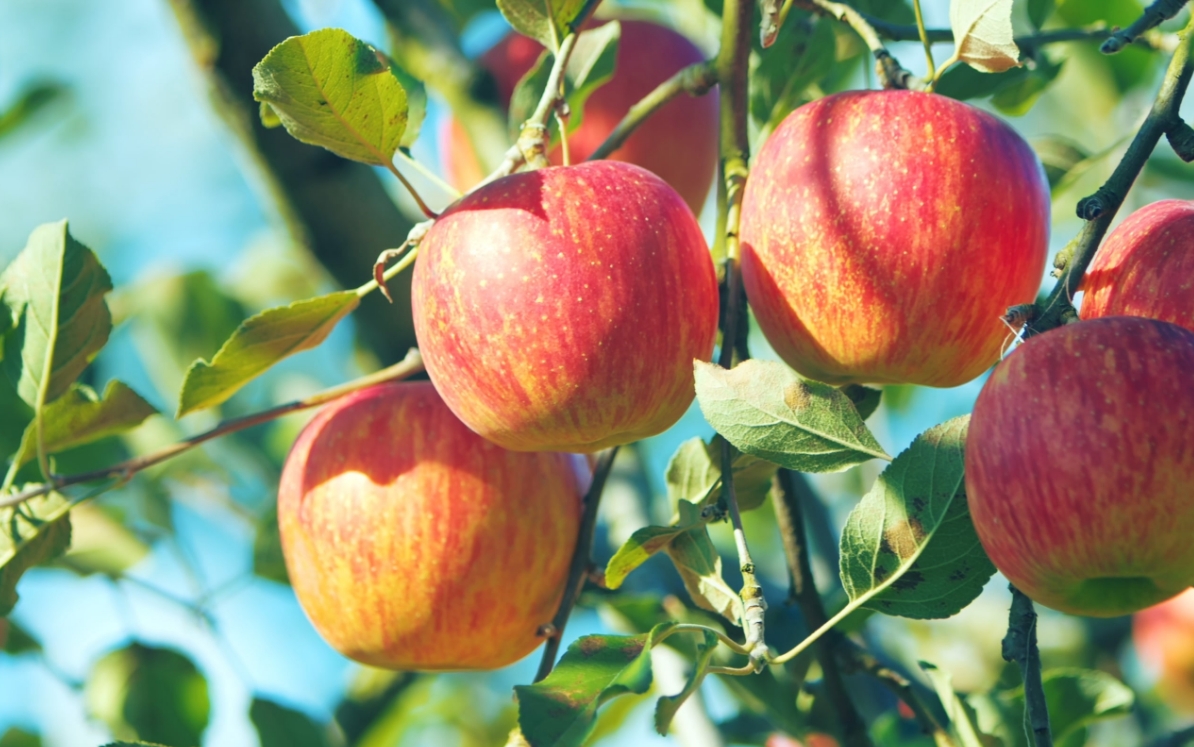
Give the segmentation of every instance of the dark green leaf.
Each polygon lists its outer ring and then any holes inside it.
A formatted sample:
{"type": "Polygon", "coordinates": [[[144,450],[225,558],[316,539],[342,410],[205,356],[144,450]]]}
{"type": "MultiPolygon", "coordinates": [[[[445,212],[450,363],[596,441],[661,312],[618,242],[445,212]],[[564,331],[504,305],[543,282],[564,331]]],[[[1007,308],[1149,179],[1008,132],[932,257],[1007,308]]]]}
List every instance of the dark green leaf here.
{"type": "Polygon", "coordinates": [[[199,745],[209,720],[210,706],[207,681],[189,659],[177,651],[135,644],[110,652],[96,663],[89,674],[84,693],[89,711],[105,723],[117,738],[128,740],[138,739],[181,747],[199,745]]]}
{"type": "Polygon", "coordinates": [[[1014,41],[1011,17],[1013,2],[1009,0],[950,0],[950,21],[955,43],[955,56],[977,70],[987,73],[999,73],[1019,65],[1019,50],[1014,41]]]}
{"type": "Polygon", "coordinates": [[[71,236],[66,221],[41,225],[32,232],[25,248],[0,276],[0,287],[4,288],[3,301],[17,325],[4,338],[3,367],[23,400],[36,411],[65,392],[106,342],[111,328],[111,317],[103,296],[112,289],[110,278],[92,251],[71,236]]]}
{"type": "MultiPolygon", "coordinates": [[[[742,602],[738,595],[723,579],[721,559],[705,528],[702,524],[673,538],[665,549],[680,575],[694,603],[701,608],[718,613],[734,624],[740,624],[743,615],[742,602]]],[[[695,524],[699,519],[699,507],[682,500],[679,504],[680,524],[695,524]]]]}
{"type": "Polygon", "coordinates": [[[773,45],[767,49],[757,53],[757,63],[750,77],[750,112],[760,124],[769,124],[773,127],[806,100],[804,93],[812,85],[829,73],[835,63],[836,37],[830,21],[793,11],[773,45]]]}
{"type": "Polygon", "coordinates": [[[0,747],[41,747],[43,743],[39,735],[25,731],[16,727],[10,727],[0,738],[0,747]]]}
{"type": "MultiPolygon", "coordinates": [[[[721,450],[724,439],[717,435],[709,444],[697,438],[684,442],[670,460],[666,474],[669,501],[675,506],[679,500],[687,500],[703,506],[716,502],[721,494],[713,489],[721,478],[721,450]]],[[[779,466],[749,454],[738,453],[733,462],[734,486],[740,510],[752,510],[762,505],[770,491],[772,478],[779,466]]]]}
{"type": "Polygon", "coordinates": [[[0,617],[8,616],[17,601],[16,585],[23,573],[31,567],[52,560],[66,552],[70,544],[71,528],[69,516],[70,503],[56,492],[27,501],[19,506],[0,509],[0,518],[3,533],[0,537],[0,617]]]}
{"type": "MultiPolygon", "coordinates": [[[[43,416],[43,440],[47,453],[65,450],[134,428],[151,415],[157,414],[157,410],[132,389],[118,380],[111,380],[100,399],[90,387],[76,384],[62,397],[46,406],[43,416]]],[[[23,464],[37,457],[36,423],[31,423],[26,429],[15,458],[18,464],[23,464]]]]}
{"type": "Polygon", "coordinates": [[[1029,75],[1029,71],[1026,67],[1014,68],[1001,73],[993,74],[982,73],[966,65],[954,65],[947,69],[941,76],[935,88],[936,93],[960,100],[966,100],[986,97],[994,94],[1006,86],[1014,85],[1029,75]]]}
{"type": "Polygon", "coordinates": [[[26,631],[9,618],[0,618],[0,626],[5,632],[0,638],[3,642],[3,652],[10,655],[19,655],[23,653],[41,651],[41,644],[26,631]]]}
{"type": "Polygon", "coordinates": [[[881,475],[848,517],[841,538],[841,577],[852,606],[862,606],[888,614],[923,619],[951,617],[972,601],[995,570],[979,542],[968,511],[963,480],[963,453],[969,416],[962,416],[924,432],[881,475]]]}
{"type": "Polygon", "coordinates": [[[979,728],[974,710],[953,689],[951,676],[930,663],[921,661],[919,665],[932,682],[949,720],[951,730],[960,747],[984,747],[983,738],[985,736],[979,728]]]}
{"type": "Polygon", "coordinates": [[[264,311],[243,322],[209,362],[197,360],[187,373],[180,395],[179,416],[221,404],[247,383],[281,360],[293,354],[320,345],[338,322],[359,305],[359,298],[355,291],[347,290],[264,311]]]}
{"type": "Polygon", "coordinates": [[[666,736],[672,721],[679,709],[687,699],[700,685],[719,643],[717,635],[713,631],[709,630],[703,632],[701,642],[698,646],[697,656],[691,673],[683,689],[678,694],[667,696],[662,696],[657,702],[655,713],[655,729],[661,735],[666,736]]]}
{"type": "Polygon", "coordinates": [[[1052,13],[1054,8],[1054,0],[1028,0],[1028,16],[1030,21],[1035,28],[1039,30],[1044,24],[1052,13]]]}
{"type": "Polygon", "coordinates": [[[405,91],[385,60],[375,49],[340,29],[323,29],[285,40],[272,49],[253,69],[254,99],[268,104],[289,133],[302,142],[323,147],[345,158],[379,166],[388,166],[402,142],[408,119],[408,103],[405,91]]]}
{"type": "Polygon", "coordinates": [[[877,409],[882,399],[883,390],[872,388],[857,384],[849,384],[840,389],[851,400],[860,417],[864,420],[868,419],[877,409]]]}
{"type": "Polygon", "coordinates": [[[520,33],[537,40],[550,50],[558,50],[565,37],[576,30],[596,4],[598,0],[497,0],[497,7],[513,28],[520,33]]]}
{"type": "Polygon", "coordinates": [[[514,687],[519,706],[519,726],[531,747],[580,747],[593,728],[598,708],[610,699],[626,693],[643,694],[650,688],[652,681],[650,650],[675,624],[665,623],[657,626],[648,634],[631,636],[595,635],[582,637],[572,644],[548,677],[535,685],[514,687]]]}
{"type": "MultiPolygon", "coordinates": [[[[1131,712],[1135,699],[1133,691],[1111,675],[1100,671],[1069,668],[1047,670],[1043,673],[1042,680],[1054,740],[1057,747],[1080,747],[1086,743],[1085,735],[1086,727],[1095,722],[1127,715],[1131,712]]],[[[1013,718],[1023,713],[1023,688],[1018,688],[1007,697],[1013,718]]]]}
{"type": "Polygon", "coordinates": [[[10,134],[50,104],[65,97],[69,93],[69,89],[62,83],[51,81],[45,81],[31,84],[23,90],[9,107],[0,114],[0,137],[10,134]]]}
{"type": "Polygon", "coordinates": [[[730,370],[695,360],[696,393],[703,414],[711,425],[741,451],[798,471],[809,472],[836,472],[873,458],[890,459],[868,430],[847,396],[834,387],[802,379],[784,365],[775,362],[748,360],[730,370]]]}
{"type": "Polygon", "coordinates": [[[260,698],[254,698],[249,710],[250,718],[258,733],[261,747],[327,747],[329,743],[326,730],[306,715],[298,711],[287,708],[271,701],[260,698]]]}
{"type": "Polygon", "coordinates": [[[999,111],[1010,116],[1021,116],[1027,113],[1039,97],[1057,77],[1063,65],[1052,63],[1042,56],[1040,61],[1024,76],[1015,81],[1001,87],[992,97],[991,101],[999,111]]]}

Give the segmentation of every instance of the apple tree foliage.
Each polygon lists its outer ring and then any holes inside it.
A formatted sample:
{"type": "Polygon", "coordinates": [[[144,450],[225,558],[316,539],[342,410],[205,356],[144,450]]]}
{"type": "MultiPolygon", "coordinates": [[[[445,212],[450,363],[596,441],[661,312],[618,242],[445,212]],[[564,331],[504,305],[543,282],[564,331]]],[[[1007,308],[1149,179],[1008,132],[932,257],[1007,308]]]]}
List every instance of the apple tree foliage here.
{"type": "MultiPolygon", "coordinates": [[[[638,527],[605,561],[580,604],[600,608],[631,633],[583,636],[570,645],[544,679],[514,687],[515,705],[490,724],[471,724],[472,744],[514,744],[567,747],[620,726],[633,696],[655,695],[654,728],[666,735],[682,705],[713,673],[739,714],[713,726],[726,742],[761,744],[770,732],[833,734],[843,744],[1027,745],[1024,689],[1010,675],[988,692],[957,693],[948,671],[923,661],[919,673],[868,665],[842,634],[856,633],[872,613],[925,620],[951,617],[973,602],[994,573],[968,515],[961,468],[968,415],[931,427],[893,458],[865,423],[878,407],[906,408],[906,392],[856,386],[839,388],[803,379],[778,362],[747,360],[732,368],[696,363],[696,401],[717,436],[683,442],[664,474],[671,522],[638,527]],[[748,569],[709,532],[727,520],[722,454],[730,450],[737,509],[756,517],[778,500],[779,471],[836,473],[885,462],[841,525],[838,548],[817,548],[819,559],[836,556],[840,579],[817,620],[784,607],[772,587],[766,619],[771,662],[751,660],[740,643],[750,601],[739,592],[748,569]],[[842,707],[840,668],[870,673],[924,710],[915,723],[895,717],[894,701],[866,689],[868,726],[860,733],[842,707]],[[662,693],[653,676],[659,646],[682,658],[687,673],[679,691],[662,693]]],[[[93,250],[63,221],[37,226],[0,276],[0,447],[8,463],[0,494],[0,615],[13,612],[20,576],[36,564],[119,578],[155,542],[171,534],[171,481],[219,471],[191,447],[209,438],[185,437],[171,448],[167,434],[197,433],[197,427],[146,430],[171,419],[123,381],[96,382],[90,366],[113,333],[112,282],[93,250]],[[105,528],[105,543],[72,549],[72,521],[105,528]]],[[[582,31],[594,0],[376,0],[395,32],[387,53],[336,28],[280,39],[247,78],[262,123],[346,159],[395,171],[421,134],[429,89],[460,109],[493,106],[428,61],[436,55],[465,65],[458,38],[472,19],[498,10],[514,29],[541,42],[547,50],[515,89],[509,112],[497,112],[515,137],[538,103],[567,37],[579,33],[561,82],[570,131],[581,123],[587,98],[614,74],[619,26],[582,31]]],[[[379,285],[365,274],[358,286],[252,312],[203,273],[174,278],[126,297],[122,315],[142,314],[178,387],[175,419],[203,412],[212,431],[260,461],[277,460],[277,452],[246,428],[312,403],[253,413],[243,390],[285,358],[320,345],[379,285]]],[[[1169,24],[1114,56],[1099,57],[1093,48],[1114,27],[1129,27],[1144,11],[1134,0],[951,0],[948,29],[927,29],[928,42],[951,44],[953,51],[934,83],[938,94],[984,103],[1007,116],[1023,115],[1046,96],[1069,64],[1095,65],[1119,94],[1147,92],[1175,38],[1169,24]]],[[[756,38],[750,53],[745,118],[755,145],[797,105],[872,80],[871,52],[842,16],[855,10],[882,39],[909,42],[920,36],[911,4],[896,0],[854,0],[842,3],[762,0],[758,15],[781,19],[764,48],[756,38]]],[[[134,642],[105,655],[79,685],[91,712],[122,743],[197,744],[210,720],[211,696],[202,672],[180,651],[134,642]]],[[[345,693],[332,726],[261,696],[247,713],[263,745],[392,744],[416,694],[428,708],[452,710],[428,689],[429,675],[375,673],[345,693]]],[[[1052,668],[1041,679],[1056,744],[1081,745],[1091,724],[1132,711],[1134,694],[1111,674],[1096,669],[1052,668]]],[[[1034,142],[1058,197],[1109,156],[1103,146],[1053,137],[1034,142]]],[[[688,29],[717,23],[737,2],[660,0],[646,10],[688,29]]],[[[255,565],[258,574],[285,584],[272,512],[260,510],[255,565]]],[[[26,91],[0,115],[0,138],[30,117],[56,90],[43,86],[26,91]]],[[[34,634],[6,620],[6,656],[46,656],[34,634]]],[[[1146,180],[1190,182],[1186,167],[1158,152],[1144,166],[1146,180]]],[[[39,737],[14,728],[0,737],[0,745],[40,744],[39,737]]]]}

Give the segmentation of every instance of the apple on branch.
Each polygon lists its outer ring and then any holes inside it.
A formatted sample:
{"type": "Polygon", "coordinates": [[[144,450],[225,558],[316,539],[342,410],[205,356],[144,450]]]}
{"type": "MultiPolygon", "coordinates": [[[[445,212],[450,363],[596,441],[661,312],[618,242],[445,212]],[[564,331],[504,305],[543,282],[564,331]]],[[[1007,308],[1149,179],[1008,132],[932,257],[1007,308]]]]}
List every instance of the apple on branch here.
{"type": "Polygon", "coordinates": [[[552,619],[562,595],[578,530],[583,483],[589,478],[583,460],[566,454],[510,452],[475,435],[450,412],[429,382],[384,384],[353,393],[324,407],[300,434],[283,467],[278,496],[278,518],[284,558],[297,598],[315,628],[332,647],[352,659],[375,666],[406,670],[492,669],[508,665],[530,653],[543,641],[537,630],[552,619]]]}

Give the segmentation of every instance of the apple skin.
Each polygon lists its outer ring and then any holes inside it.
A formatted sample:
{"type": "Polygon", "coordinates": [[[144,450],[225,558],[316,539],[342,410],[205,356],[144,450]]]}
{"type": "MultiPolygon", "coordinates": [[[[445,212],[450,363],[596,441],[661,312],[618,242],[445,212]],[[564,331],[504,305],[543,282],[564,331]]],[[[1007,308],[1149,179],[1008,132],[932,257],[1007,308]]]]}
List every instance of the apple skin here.
{"type": "Polygon", "coordinates": [[[745,189],[741,220],[742,270],[745,291],[762,331],[778,355],[802,375],[831,384],[865,383],[955,386],[974,379],[996,362],[1009,333],[999,319],[1009,306],[1033,301],[1046,264],[1051,196],[1034,152],[1012,129],[989,114],[943,96],[909,91],[854,91],[829,96],[800,107],[783,121],[759,152],[745,189]]]}
{"type": "Polygon", "coordinates": [[[1162,696],[1171,707],[1187,712],[1194,712],[1194,589],[1190,589],[1160,604],[1141,611],[1132,618],[1132,638],[1140,659],[1152,670],[1159,672],[1159,689],[1162,696]]]}
{"type": "Polygon", "coordinates": [[[278,496],[278,516],[284,559],[299,602],[320,635],[341,654],[368,665],[401,670],[494,669],[521,659],[543,642],[536,629],[552,619],[562,594],[578,530],[585,466],[571,454],[509,452],[477,436],[455,418],[428,381],[380,385],[354,393],[325,406],[299,435],[283,467],[278,496]]]}
{"type": "Polygon", "coordinates": [[[1034,601],[1070,614],[1105,617],[1129,614],[1172,597],[1194,583],[1194,431],[1194,391],[1189,382],[1194,367],[1194,333],[1167,322],[1133,317],[1108,317],[1069,325],[1028,340],[997,366],[978,397],[969,428],[965,454],[965,481],[970,511],[980,541],[998,570],[1034,601]]]}
{"type": "Polygon", "coordinates": [[[1084,320],[1116,315],[1139,316],[1165,320],[1194,331],[1194,202],[1172,199],[1155,202],[1134,212],[1110,234],[1094,258],[1081,286],[1085,292],[1079,314],[1084,320]]]}
{"type": "Polygon", "coordinates": [[[660,433],[681,418],[694,397],[693,359],[710,360],[718,319],[718,289],[711,257],[694,216],[676,192],[652,173],[624,162],[598,161],[567,167],[552,167],[505,177],[468,195],[441,216],[420,244],[412,282],[413,315],[418,343],[430,377],[452,411],[478,434],[509,449],[590,452],[660,433]]]}
{"type": "MultiPolygon", "coordinates": [[[[716,89],[703,96],[680,95],[652,115],[608,158],[636,164],[657,174],[679,192],[694,213],[700,213],[716,173],[718,153],[718,99],[716,89]]],[[[568,136],[571,163],[579,163],[590,156],[636,103],[679,70],[705,59],[700,50],[682,35],[666,27],[645,21],[623,20],[614,76],[588,98],[579,127],[568,136]]],[[[532,39],[511,33],[480,58],[481,64],[492,73],[497,84],[500,107],[507,109],[516,84],[533,66],[544,48],[532,39]]],[[[463,127],[454,118],[447,120],[442,136],[444,161],[449,180],[460,189],[469,189],[485,176],[463,127]]],[[[562,164],[562,148],[554,148],[548,159],[555,165],[562,164]]]]}

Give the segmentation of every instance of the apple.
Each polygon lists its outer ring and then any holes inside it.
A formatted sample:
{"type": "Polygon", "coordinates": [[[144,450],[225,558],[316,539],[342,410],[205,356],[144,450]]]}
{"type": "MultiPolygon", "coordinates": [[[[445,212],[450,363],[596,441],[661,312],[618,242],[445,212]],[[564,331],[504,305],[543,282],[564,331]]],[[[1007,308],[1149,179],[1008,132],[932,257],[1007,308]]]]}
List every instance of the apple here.
{"type": "Polygon", "coordinates": [[[1159,689],[1163,697],[1172,707],[1188,712],[1194,711],[1194,588],[1188,590],[1160,604],[1143,610],[1134,616],[1132,622],[1132,638],[1140,659],[1148,667],[1159,674],[1159,689]]]}
{"type": "Polygon", "coordinates": [[[809,733],[801,739],[794,738],[780,732],[775,732],[768,736],[765,747],[838,747],[839,744],[835,738],[830,735],[822,733],[809,733]]]}
{"type": "Polygon", "coordinates": [[[1028,340],[997,366],[976,400],[965,448],[965,482],[970,512],[981,543],[996,567],[1032,600],[1066,613],[1101,617],[1130,614],[1180,593],[1194,582],[1194,387],[1189,386],[1194,365],[1194,333],[1171,323],[1134,317],[1108,317],[1074,323],[1028,340]]]}
{"type": "MultiPolygon", "coordinates": [[[[694,212],[699,214],[716,173],[718,154],[718,99],[715,91],[700,97],[681,94],[646,120],[610,158],[636,164],[658,174],[678,191],[694,212]]],[[[572,163],[583,161],[604,141],[633,105],[676,72],[705,58],[687,38],[669,28],[645,21],[623,20],[614,75],[586,101],[581,125],[567,137],[572,163]]],[[[480,58],[481,64],[494,75],[500,107],[507,108],[517,83],[534,65],[544,48],[527,37],[511,33],[480,58]]],[[[450,181],[460,189],[470,188],[485,176],[463,127],[454,119],[449,119],[441,136],[445,166],[450,181]]],[[[556,166],[562,163],[562,150],[557,146],[549,156],[556,166]]]]}
{"type": "Polygon", "coordinates": [[[693,359],[710,360],[718,319],[718,288],[712,261],[696,219],[679,195],[656,175],[625,162],[597,161],[516,174],[496,181],[466,196],[440,216],[421,243],[412,281],[413,316],[418,342],[430,377],[451,410],[478,434],[508,449],[589,452],[657,434],[677,422],[694,398],[693,359]]]}
{"type": "Polygon", "coordinates": [[[1153,203],[1134,212],[1110,234],[1096,255],[1080,287],[1085,292],[1080,311],[1083,320],[1115,315],[1141,316],[1168,321],[1194,331],[1194,202],[1171,199],[1153,203]]]}
{"type": "Polygon", "coordinates": [[[759,152],[746,186],[741,214],[742,274],[747,297],[764,334],[778,355],[803,376],[833,384],[864,383],[956,386],[975,378],[997,361],[1009,333],[1000,318],[1009,306],[1033,301],[1045,267],[1050,215],[1050,192],[1034,152],[1016,132],[990,114],[944,96],[910,91],[852,91],[822,98],[798,108],[781,123],[759,152]]]}
{"type": "Polygon", "coordinates": [[[495,669],[519,660],[543,642],[537,628],[552,619],[562,594],[578,530],[584,467],[573,455],[511,452],[479,438],[454,417],[429,382],[390,383],[355,392],[324,407],[299,435],[283,467],[278,496],[278,519],[284,559],[298,600],[315,628],[333,648],[350,658],[369,665],[402,670],[495,669]]]}

